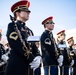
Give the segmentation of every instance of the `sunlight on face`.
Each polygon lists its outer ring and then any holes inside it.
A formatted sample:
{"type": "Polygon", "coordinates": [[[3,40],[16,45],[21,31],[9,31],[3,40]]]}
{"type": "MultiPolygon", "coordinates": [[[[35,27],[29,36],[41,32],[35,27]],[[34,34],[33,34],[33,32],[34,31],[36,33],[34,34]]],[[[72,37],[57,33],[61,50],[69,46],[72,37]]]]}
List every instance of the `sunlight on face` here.
{"type": "Polygon", "coordinates": [[[74,40],[70,40],[72,41],[68,41],[69,46],[73,45],[74,44],[74,40]]]}
{"type": "Polygon", "coordinates": [[[30,12],[21,11],[20,13],[20,17],[24,20],[26,21],[30,18],[29,17],[30,12]]]}
{"type": "Polygon", "coordinates": [[[61,40],[65,40],[65,35],[63,35],[59,38],[61,38],[61,40]]]}
{"type": "Polygon", "coordinates": [[[53,30],[54,28],[54,24],[46,24],[46,25],[49,30],[53,30]]]}

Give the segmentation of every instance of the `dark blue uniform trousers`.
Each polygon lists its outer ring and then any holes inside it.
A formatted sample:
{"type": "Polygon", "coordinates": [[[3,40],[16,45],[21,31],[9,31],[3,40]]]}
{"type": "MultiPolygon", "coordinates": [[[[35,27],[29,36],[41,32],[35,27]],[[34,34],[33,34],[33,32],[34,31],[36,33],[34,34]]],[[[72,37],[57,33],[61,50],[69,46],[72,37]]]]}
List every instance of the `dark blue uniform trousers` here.
{"type": "Polygon", "coordinates": [[[48,67],[44,67],[44,75],[49,75],[50,72],[50,75],[58,75],[58,67],[56,66],[46,66],[48,67]]]}
{"type": "Polygon", "coordinates": [[[69,66],[63,66],[61,67],[60,68],[60,75],[69,75],[69,66]]]}
{"type": "Polygon", "coordinates": [[[41,75],[41,68],[40,67],[36,69],[34,73],[34,75],[41,75]]]}
{"type": "Polygon", "coordinates": [[[74,67],[73,71],[73,75],[76,75],[76,67],[74,67]]]}

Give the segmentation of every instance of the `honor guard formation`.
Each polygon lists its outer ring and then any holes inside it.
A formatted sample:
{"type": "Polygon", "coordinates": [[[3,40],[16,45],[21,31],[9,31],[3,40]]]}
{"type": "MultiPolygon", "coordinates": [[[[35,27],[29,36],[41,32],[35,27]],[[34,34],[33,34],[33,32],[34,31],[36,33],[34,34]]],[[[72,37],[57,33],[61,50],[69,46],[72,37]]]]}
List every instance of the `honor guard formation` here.
{"type": "Polygon", "coordinates": [[[41,22],[42,26],[44,27],[44,31],[42,33],[39,37],[36,37],[33,32],[28,26],[26,22],[29,20],[29,15],[30,17],[31,10],[29,10],[30,5],[31,3],[27,0],[21,0],[15,3],[11,6],[10,5],[12,14],[13,12],[13,18],[10,14],[10,19],[12,21],[8,23],[8,25],[6,35],[7,41],[4,45],[1,41],[2,41],[2,29],[0,29],[0,75],[76,75],[76,44],[74,40],[74,37],[72,36],[66,39],[67,34],[66,34],[65,30],[62,30],[56,33],[57,38],[52,35],[54,35],[53,32],[55,24],[53,20],[54,17],[52,16],[50,16],[46,18],[42,21],[41,22]],[[43,70],[43,74],[42,72],[43,70]]]}

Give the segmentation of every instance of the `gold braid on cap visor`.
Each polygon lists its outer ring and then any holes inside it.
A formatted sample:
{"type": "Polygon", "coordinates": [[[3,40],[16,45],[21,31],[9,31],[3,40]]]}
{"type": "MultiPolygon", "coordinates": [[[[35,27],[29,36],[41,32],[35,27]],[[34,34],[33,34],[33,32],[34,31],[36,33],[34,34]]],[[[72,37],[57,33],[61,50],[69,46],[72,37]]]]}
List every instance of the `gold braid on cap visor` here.
{"type": "Polygon", "coordinates": [[[25,6],[21,5],[23,6],[19,6],[15,8],[14,9],[13,13],[14,13],[18,10],[23,8],[27,9],[29,7],[25,6]]]}
{"type": "Polygon", "coordinates": [[[47,24],[56,24],[51,20],[47,20],[44,24],[44,25],[47,24]]]}

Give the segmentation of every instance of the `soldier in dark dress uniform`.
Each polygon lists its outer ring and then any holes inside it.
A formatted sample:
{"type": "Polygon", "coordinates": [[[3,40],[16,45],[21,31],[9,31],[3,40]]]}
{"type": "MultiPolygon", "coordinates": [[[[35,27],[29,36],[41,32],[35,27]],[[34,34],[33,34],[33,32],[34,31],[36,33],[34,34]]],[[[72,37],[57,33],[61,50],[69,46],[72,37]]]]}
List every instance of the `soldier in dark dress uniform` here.
{"type": "MultiPolygon", "coordinates": [[[[11,7],[11,10],[14,14],[14,16],[16,20],[15,22],[13,17],[11,24],[10,22],[8,25],[7,34],[7,39],[9,44],[11,48],[11,53],[6,69],[5,75],[30,75],[30,69],[29,67],[30,65],[31,69],[33,69],[34,72],[35,70],[35,69],[39,67],[41,61],[41,57],[37,47],[36,47],[35,43],[28,43],[27,39],[29,35],[32,35],[32,30],[30,30],[27,26],[26,28],[26,24],[25,22],[29,19],[29,15],[31,11],[28,9],[30,5],[30,2],[26,0],[21,0],[23,1],[20,1],[16,3],[11,7]]],[[[32,75],[32,72],[31,74],[32,75]]]]}
{"type": "Polygon", "coordinates": [[[76,61],[76,55],[75,48],[74,39],[75,38],[71,37],[67,39],[67,42],[69,46],[68,50],[69,50],[70,55],[72,58],[73,60],[74,58],[74,64],[71,68],[70,66],[70,73],[71,75],[75,75],[76,73],[76,65],[75,67],[76,61]]]}
{"type": "Polygon", "coordinates": [[[56,43],[54,38],[53,35],[52,31],[54,27],[53,17],[51,17],[53,16],[49,17],[44,20],[43,19],[42,25],[44,25],[45,30],[42,34],[40,39],[41,47],[42,55],[44,70],[44,75],[58,75],[58,68],[57,67],[58,63],[61,64],[63,60],[62,56],[59,56],[59,52],[58,52],[56,43]]]}
{"type": "Polygon", "coordinates": [[[64,58],[62,66],[60,66],[60,75],[69,75],[69,68],[71,61],[70,56],[69,58],[69,53],[67,49],[67,46],[65,40],[65,35],[66,37],[65,32],[65,30],[63,30],[57,33],[58,38],[57,39],[57,44],[60,51],[60,54],[64,56],[62,57],[64,58]]]}
{"type": "MultiPolygon", "coordinates": [[[[4,75],[5,69],[5,65],[3,64],[2,66],[2,62],[4,62],[2,58],[2,54],[3,56],[5,54],[5,50],[4,46],[0,43],[0,75],[4,75]]],[[[2,36],[1,32],[3,31],[0,29],[0,42],[2,37],[2,36]]]]}

